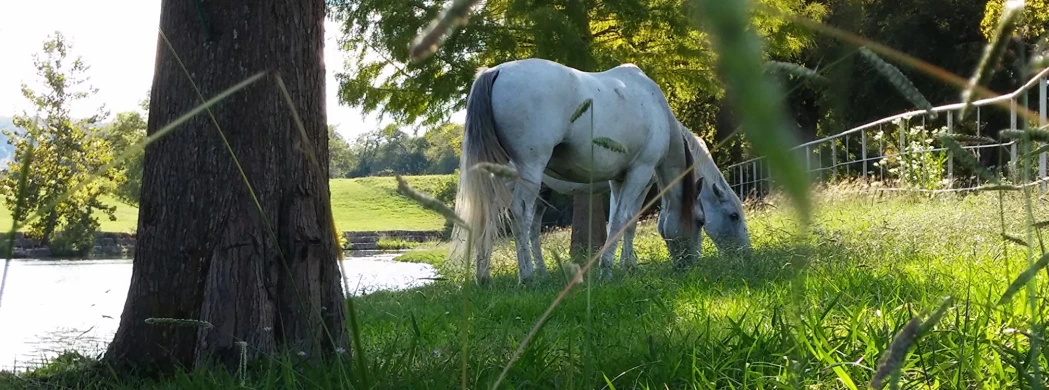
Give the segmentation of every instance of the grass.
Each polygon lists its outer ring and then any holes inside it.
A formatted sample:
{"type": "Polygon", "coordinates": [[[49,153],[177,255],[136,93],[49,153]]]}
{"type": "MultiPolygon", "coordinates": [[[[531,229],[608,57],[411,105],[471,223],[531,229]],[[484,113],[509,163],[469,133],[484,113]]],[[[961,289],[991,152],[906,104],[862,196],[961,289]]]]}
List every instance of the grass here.
{"type": "MultiPolygon", "coordinates": [[[[855,195],[834,192],[817,195],[810,235],[795,235],[796,215],[778,204],[749,212],[756,255],[749,259],[720,258],[707,238],[702,263],[686,272],[677,272],[667,263],[667,253],[650,220],[641,223],[636,244],[640,268],[629,275],[618,269],[613,282],[588,284],[594,337],[586,340],[587,286],[571,291],[508,373],[504,388],[609,388],[794,389],[865,388],[894,337],[913,316],[925,317],[949,295],[955,299],[940,322],[915,343],[901,365],[904,388],[1031,388],[1017,372],[1029,372],[1029,318],[1022,298],[998,307],[996,302],[1026,265],[1024,247],[1002,240],[996,195],[918,197],[855,195]],[[589,342],[594,372],[584,372],[583,356],[589,342]]],[[[375,293],[356,300],[368,378],[383,378],[374,388],[455,388],[459,382],[460,344],[463,290],[460,282],[449,280],[408,291],[375,293]]],[[[492,287],[470,296],[468,373],[470,388],[486,388],[496,378],[526,332],[564,285],[551,253],[557,252],[567,259],[568,235],[563,230],[544,236],[545,255],[553,276],[533,286],[517,286],[512,249],[505,240],[495,250],[492,287]]],[[[246,388],[334,386],[342,381],[334,368],[300,371],[280,367],[288,357],[266,361],[245,379],[246,388]]],[[[161,383],[53,375],[106,388],[215,389],[238,385],[237,376],[221,371],[198,370],[161,383]]],[[[455,266],[444,262],[444,249],[438,246],[407,253],[398,260],[434,263],[446,276],[455,272],[455,266]]],[[[1024,227],[1022,213],[1006,213],[1006,232],[1018,232],[1024,227]]],[[[1022,200],[1016,195],[1006,195],[1006,210],[1021,210],[1022,200]]],[[[37,382],[31,377],[1,379],[13,387],[37,382]]],[[[1039,273],[1038,294],[1048,293],[1044,274],[1039,273]]],[[[1034,214],[1045,215],[1049,208],[1040,202],[1034,214]]],[[[1047,355],[1038,356],[1044,366],[1047,355]]]]}
{"type": "MultiPolygon", "coordinates": [[[[108,217],[100,213],[96,214],[101,226],[100,231],[112,232],[134,233],[137,229],[137,220],[139,211],[137,207],[125,203],[113,197],[107,195],[100,197],[101,201],[104,205],[117,207],[115,214],[116,220],[111,222],[108,217]]],[[[6,206],[0,205],[0,226],[4,226],[5,231],[9,231],[13,221],[12,212],[6,206]]],[[[23,227],[20,231],[26,231],[29,227],[23,227]]]]}
{"type": "MultiPolygon", "coordinates": [[[[393,177],[369,177],[350,179],[334,179],[330,181],[331,200],[334,218],[338,229],[344,231],[403,230],[442,230],[445,220],[437,214],[427,210],[407,198],[396,193],[397,184],[393,177]]],[[[430,175],[428,176],[410,176],[406,178],[412,186],[434,194],[439,187],[454,179],[451,175],[430,175]]]]}
{"type": "MultiPolygon", "coordinates": [[[[371,177],[351,179],[334,179],[330,181],[333,212],[338,229],[345,231],[399,230],[439,230],[443,228],[444,220],[438,215],[427,210],[396,193],[396,183],[393,177],[371,177]]],[[[110,221],[106,216],[99,217],[101,231],[134,233],[137,228],[138,208],[127,204],[109,196],[102,196],[103,205],[117,205],[116,221],[110,221]]],[[[430,192],[439,191],[440,187],[455,179],[450,175],[407,176],[406,178],[412,185],[430,192]]],[[[11,211],[0,207],[0,226],[11,226],[12,221],[11,211]]],[[[408,249],[407,242],[386,242],[394,249],[408,249]]]]}

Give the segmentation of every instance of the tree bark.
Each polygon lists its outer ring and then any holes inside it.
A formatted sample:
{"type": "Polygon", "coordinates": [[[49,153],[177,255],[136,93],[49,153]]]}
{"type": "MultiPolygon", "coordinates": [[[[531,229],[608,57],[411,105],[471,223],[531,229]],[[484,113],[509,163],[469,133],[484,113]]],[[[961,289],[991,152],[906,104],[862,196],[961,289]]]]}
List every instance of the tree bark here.
{"type": "Polygon", "coordinates": [[[598,195],[577,195],[573,197],[572,214],[572,222],[570,252],[570,256],[574,259],[588,260],[592,256],[603,246],[607,237],[606,226],[606,210],[609,195],[607,193],[598,195]],[[591,214],[590,202],[594,202],[591,214]]]}
{"type": "Polygon", "coordinates": [[[347,350],[343,293],[329,200],[323,35],[324,3],[319,0],[263,0],[246,3],[220,0],[203,2],[201,13],[193,1],[162,0],[160,25],[179,57],[159,38],[147,131],[150,135],[202,103],[178,61],[183,62],[206,100],[261,71],[274,69],[281,75],[305,128],[308,149],[272,76],[259,80],[210,108],[257,196],[258,206],[207,112],[182,123],[173,133],[146,147],[137,240],[131,283],[118,331],[104,358],[118,371],[141,369],[148,373],[168,373],[180,367],[190,368],[214,362],[231,369],[239,365],[244,341],[247,359],[286,351],[313,361],[347,350]],[[146,323],[150,317],[206,321],[210,327],[146,323]]]}

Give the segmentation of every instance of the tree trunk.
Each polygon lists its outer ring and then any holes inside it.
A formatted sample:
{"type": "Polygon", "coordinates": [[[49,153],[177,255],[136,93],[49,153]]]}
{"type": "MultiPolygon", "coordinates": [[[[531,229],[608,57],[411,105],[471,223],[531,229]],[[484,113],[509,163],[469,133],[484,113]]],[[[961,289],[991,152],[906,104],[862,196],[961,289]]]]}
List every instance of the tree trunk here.
{"type": "Polygon", "coordinates": [[[57,227],[58,221],[58,213],[52,210],[46,217],[47,221],[43,230],[42,235],[40,242],[42,246],[46,247],[50,246],[52,238],[57,227]]]}
{"type": "Polygon", "coordinates": [[[150,135],[202,103],[177,61],[182,60],[206,100],[262,70],[278,70],[302,121],[317,165],[307,158],[309,151],[273,78],[264,78],[210,108],[257,195],[258,207],[207,112],[182,123],[174,132],[146,149],[136,249],[131,283],[118,331],[104,358],[119,371],[140,367],[150,374],[194,367],[213,361],[232,369],[241,361],[241,341],[246,343],[246,358],[289,351],[312,361],[346,349],[343,294],[329,201],[323,36],[324,3],[320,0],[207,1],[199,14],[196,1],[162,0],[160,26],[179,56],[175,57],[163,40],[159,39],[147,129],[150,135]],[[152,317],[206,321],[211,327],[145,322],[152,317]]]}
{"type": "Polygon", "coordinates": [[[604,244],[607,237],[606,226],[606,215],[605,210],[609,195],[607,193],[598,195],[576,195],[573,199],[573,208],[570,251],[570,256],[575,259],[589,260],[604,244]],[[594,202],[591,214],[590,202],[594,202]]]}

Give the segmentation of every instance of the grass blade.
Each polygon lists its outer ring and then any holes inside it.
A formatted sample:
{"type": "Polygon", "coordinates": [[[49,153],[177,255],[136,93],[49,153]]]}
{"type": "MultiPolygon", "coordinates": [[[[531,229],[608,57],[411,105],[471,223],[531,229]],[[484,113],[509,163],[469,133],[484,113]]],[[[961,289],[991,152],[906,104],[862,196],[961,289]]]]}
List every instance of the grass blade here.
{"type": "Polygon", "coordinates": [[[718,59],[720,68],[724,71],[727,88],[732,91],[730,100],[739,111],[741,126],[758,153],[766,157],[772,174],[776,177],[801,214],[803,224],[808,225],[812,208],[809,190],[809,179],[803,165],[789,148],[799,143],[796,136],[785,124],[790,122],[785,118],[784,109],[778,97],[783,95],[778,84],[768,79],[763,70],[762,45],[759,37],[749,27],[750,1],[739,1],[697,0],[700,13],[708,27],[713,42],[719,53],[718,59]]]}
{"type": "Polygon", "coordinates": [[[1003,295],[998,301],[997,305],[1001,305],[1009,302],[1016,293],[1027,284],[1030,280],[1034,278],[1039,271],[1049,265],[1049,254],[1044,255],[1036,262],[1029,267],[1016,278],[1007,289],[1003,295]]]}
{"type": "Polygon", "coordinates": [[[973,75],[969,80],[961,95],[963,106],[960,111],[960,119],[965,119],[970,107],[975,98],[973,91],[977,87],[985,83],[996,67],[1007,45],[1024,6],[1024,0],[1008,0],[1004,3],[1001,17],[990,42],[985,48],[979,63],[973,75]]]}

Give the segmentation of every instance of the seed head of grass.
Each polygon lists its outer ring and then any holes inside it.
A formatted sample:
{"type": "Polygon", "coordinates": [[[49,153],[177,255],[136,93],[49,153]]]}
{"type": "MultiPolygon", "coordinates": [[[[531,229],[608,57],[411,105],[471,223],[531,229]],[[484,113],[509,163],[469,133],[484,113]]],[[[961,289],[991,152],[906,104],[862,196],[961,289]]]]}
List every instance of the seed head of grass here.
{"type": "Polygon", "coordinates": [[[442,202],[431,196],[425,194],[411,187],[400,175],[396,175],[396,179],[398,183],[398,192],[403,195],[413,200],[425,208],[436,212],[441,215],[447,220],[469,231],[469,226],[450,208],[442,202]]]}
{"type": "Polygon", "coordinates": [[[518,172],[514,168],[507,165],[484,162],[474,165],[473,169],[481,170],[486,172],[493,176],[503,178],[512,181],[518,180],[519,178],[518,172]]]}
{"type": "Polygon", "coordinates": [[[877,371],[871,381],[871,388],[880,389],[885,385],[885,379],[891,374],[900,370],[905,357],[916,337],[921,323],[918,318],[912,318],[907,324],[893,339],[888,350],[879,363],[877,371]]]}
{"type": "Polygon", "coordinates": [[[931,113],[932,105],[907,77],[896,67],[883,60],[871,50],[865,47],[860,47],[859,52],[861,55],[875,70],[889,81],[903,96],[916,106],[931,113]]]}
{"type": "Polygon", "coordinates": [[[446,37],[455,31],[455,29],[466,24],[468,15],[473,6],[479,3],[479,0],[454,0],[450,7],[438,18],[432,21],[425,31],[418,36],[409,47],[409,55],[412,61],[420,61],[430,56],[435,52],[446,37]]]}
{"type": "Polygon", "coordinates": [[[962,165],[966,166],[976,172],[981,178],[990,183],[995,184],[1000,184],[998,178],[983,167],[970,152],[964,149],[955,139],[959,134],[953,134],[949,135],[941,135],[937,137],[940,143],[953,153],[953,157],[959,161],[962,165]]]}
{"type": "Polygon", "coordinates": [[[1018,130],[1008,129],[1000,130],[999,135],[1004,138],[1019,139],[1028,138],[1033,141],[1042,142],[1049,142],[1049,131],[1043,128],[1037,128],[1033,129],[1018,130]]]}
{"type": "Polygon", "coordinates": [[[588,110],[589,110],[592,104],[592,99],[587,98],[583,103],[581,103],[574,112],[570,118],[570,123],[573,123],[580,117],[588,110]]]}
{"type": "Polygon", "coordinates": [[[766,72],[777,74],[785,74],[794,76],[800,79],[814,81],[821,85],[825,85],[828,81],[824,76],[820,75],[817,71],[798,64],[778,61],[767,61],[765,64],[765,68],[766,72]]]}
{"type": "Polygon", "coordinates": [[[214,328],[210,322],[198,320],[169,318],[160,318],[152,317],[144,320],[146,324],[155,325],[162,325],[180,327],[194,327],[208,329],[214,328]]]}
{"type": "Polygon", "coordinates": [[[592,142],[596,145],[605,148],[618,153],[624,154],[628,154],[628,149],[623,145],[607,137],[597,137],[592,142]]]}

